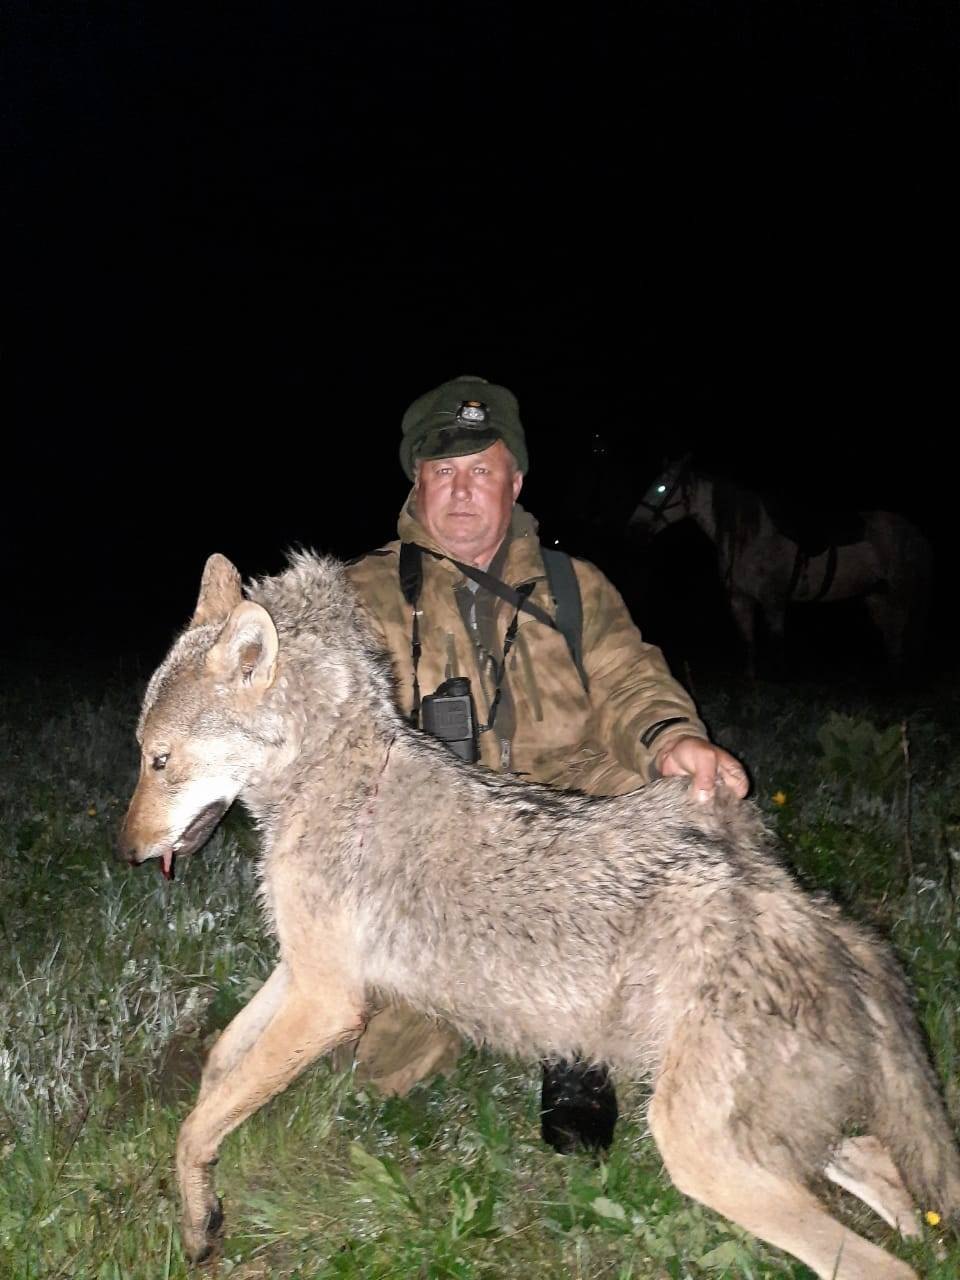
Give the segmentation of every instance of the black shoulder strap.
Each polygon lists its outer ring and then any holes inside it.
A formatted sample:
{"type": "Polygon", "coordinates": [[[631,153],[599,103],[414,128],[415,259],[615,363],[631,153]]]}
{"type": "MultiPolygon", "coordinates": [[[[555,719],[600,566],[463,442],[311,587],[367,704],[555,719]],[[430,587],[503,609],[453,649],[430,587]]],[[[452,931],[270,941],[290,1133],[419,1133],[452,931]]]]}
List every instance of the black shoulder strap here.
{"type": "Polygon", "coordinates": [[[423,574],[422,561],[422,549],[418,544],[403,542],[400,547],[399,558],[399,576],[401,589],[405,600],[408,604],[415,607],[418,601],[422,587],[423,574]]]}
{"type": "Polygon", "coordinates": [[[422,582],[422,564],[420,558],[424,552],[439,560],[447,560],[469,578],[485,588],[489,592],[512,605],[517,610],[528,613],[542,623],[554,629],[558,629],[553,619],[545,610],[527,598],[527,592],[521,592],[488,573],[438,552],[415,543],[405,544],[401,545],[400,562],[401,587],[408,602],[414,604],[418,598],[422,582]],[[414,596],[407,596],[404,575],[405,567],[407,574],[407,582],[414,596]]]}
{"type": "Polygon", "coordinates": [[[551,591],[557,604],[556,626],[564,637],[585,691],[589,692],[589,680],[583,664],[583,621],[582,600],[578,582],[571,558],[568,554],[555,548],[541,547],[542,556],[551,591]]]}
{"type": "Polygon", "coordinates": [[[401,543],[399,558],[399,573],[401,589],[405,599],[412,609],[411,651],[412,671],[412,703],[409,723],[419,728],[422,699],[418,673],[418,667],[422,652],[422,646],[420,636],[420,612],[417,606],[422,586],[422,566],[421,549],[417,544],[401,543]]]}

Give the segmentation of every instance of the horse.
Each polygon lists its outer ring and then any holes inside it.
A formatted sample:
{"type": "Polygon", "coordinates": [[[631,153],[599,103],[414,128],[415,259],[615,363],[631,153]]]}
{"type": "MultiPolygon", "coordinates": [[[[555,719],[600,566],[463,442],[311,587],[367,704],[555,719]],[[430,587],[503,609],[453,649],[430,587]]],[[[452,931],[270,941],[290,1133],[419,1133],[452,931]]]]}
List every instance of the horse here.
{"type": "Polygon", "coordinates": [[[682,520],[692,519],[715,545],[721,579],[737,629],[746,647],[748,674],[756,673],[757,615],[762,616],[772,640],[782,647],[788,606],[860,599],[880,635],[888,663],[897,668],[905,663],[923,636],[932,579],[932,550],[924,534],[904,516],[891,511],[837,512],[808,509],[793,501],[760,494],[697,471],[686,458],[668,467],[649,487],[629,520],[628,531],[655,534],[682,520]]]}

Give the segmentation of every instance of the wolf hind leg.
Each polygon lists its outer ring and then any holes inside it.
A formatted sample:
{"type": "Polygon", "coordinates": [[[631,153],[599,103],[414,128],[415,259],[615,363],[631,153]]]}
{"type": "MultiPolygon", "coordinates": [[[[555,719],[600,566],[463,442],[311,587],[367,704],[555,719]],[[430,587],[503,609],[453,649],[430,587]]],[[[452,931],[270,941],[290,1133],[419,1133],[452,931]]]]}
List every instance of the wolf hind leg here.
{"type": "MultiPolygon", "coordinates": [[[[340,984],[312,979],[301,988],[292,976],[284,985],[279,981],[261,1005],[261,1013],[279,992],[272,1015],[243,1053],[237,1054],[229,1069],[212,1079],[196,1106],[183,1123],[177,1142],[177,1173],[181,1204],[181,1234],[186,1255],[195,1262],[205,1259],[212,1250],[214,1237],[222,1223],[222,1212],[213,1185],[212,1167],[223,1139],[266,1102],[280,1092],[310,1064],[341,1041],[356,1036],[362,1026],[363,1004],[340,984]]],[[[253,1014],[234,1039],[233,1049],[238,1050],[256,1026],[258,1018],[253,1014]]]]}
{"type": "Polygon", "coordinates": [[[721,1151],[695,1133],[681,1134],[657,1112],[653,1101],[650,1114],[651,1129],[671,1179],[679,1189],[760,1238],[801,1260],[823,1280],[918,1280],[913,1268],[843,1226],[827,1212],[810,1190],[801,1184],[742,1160],[732,1149],[721,1151]]]}
{"type": "Polygon", "coordinates": [[[845,1139],[823,1172],[827,1178],[860,1199],[905,1237],[917,1237],[922,1234],[916,1207],[889,1153],[877,1138],[867,1135],[845,1139]]]}
{"type": "MultiPolygon", "coordinates": [[[[734,1062],[739,1052],[731,1046],[719,1027],[687,1024],[676,1032],[649,1107],[649,1125],[671,1179],[678,1189],[769,1243],[800,1259],[823,1280],[918,1280],[912,1268],[835,1220],[788,1164],[776,1170],[775,1142],[771,1137],[771,1168],[752,1161],[741,1152],[728,1121],[733,1108],[734,1062]]],[[[755,1134],[755,1142],[763,1141],[763,1133],[755,1134]]]]}

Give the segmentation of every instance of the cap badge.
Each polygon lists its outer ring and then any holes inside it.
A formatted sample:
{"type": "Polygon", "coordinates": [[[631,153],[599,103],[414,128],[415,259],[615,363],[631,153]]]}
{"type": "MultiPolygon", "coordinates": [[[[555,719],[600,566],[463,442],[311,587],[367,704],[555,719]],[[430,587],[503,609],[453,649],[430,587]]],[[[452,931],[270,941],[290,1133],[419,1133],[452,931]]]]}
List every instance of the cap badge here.
{"type": "Polygon", "coordinates": [[[474,427],[486,424],[490,415],[486,405],[476,400],[468,400],[461,403],[456,415],[456,421],[462,425],[474,427]]]}

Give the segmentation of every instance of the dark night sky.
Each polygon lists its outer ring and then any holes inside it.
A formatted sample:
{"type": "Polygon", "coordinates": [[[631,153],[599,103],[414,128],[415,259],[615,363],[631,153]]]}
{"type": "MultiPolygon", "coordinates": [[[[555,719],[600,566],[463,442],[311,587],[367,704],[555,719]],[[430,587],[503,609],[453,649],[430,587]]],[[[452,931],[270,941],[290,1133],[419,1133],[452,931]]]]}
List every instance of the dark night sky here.
{"type": "Polygon", "coordinates": [[[294,541],[352,555],[389,538],[406,487],[396,459],[400,415],[411,398],[454,373],[478,372],[517,391],[532,451],[527,504],[573,549],[603,560],[604,539],[584,517],[625,513],[667,451],[686,450],[749,481],[821,494],[825,500],[900,507],[924,521],[945,559],[954,548],[952,438],[956,431],[958,26],[952,3],[595,5],[565,12],[502,4],[256,4],[149,13],[146,6],[42,6],[14,4],[2,123],[8,187],[6,379],[15,400],[6,449],[3,523],[10,648],[36,657],[145,652],[152,661],[190,607],[205,554],[222,549],[247,573],[275,570],[294,541]],[[590,451],[594,431],[604,438],[603,461],[590,451]]]}

